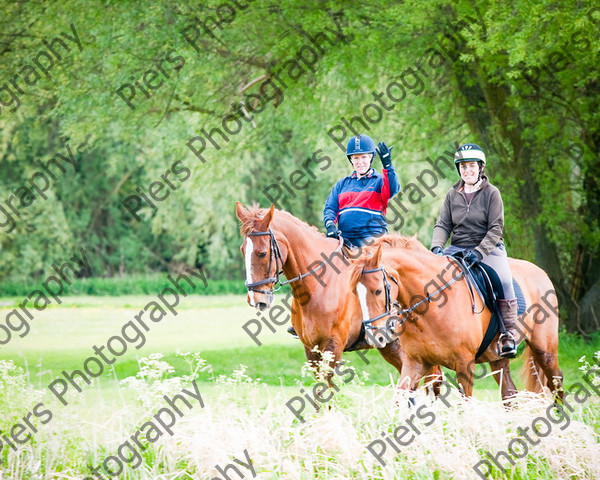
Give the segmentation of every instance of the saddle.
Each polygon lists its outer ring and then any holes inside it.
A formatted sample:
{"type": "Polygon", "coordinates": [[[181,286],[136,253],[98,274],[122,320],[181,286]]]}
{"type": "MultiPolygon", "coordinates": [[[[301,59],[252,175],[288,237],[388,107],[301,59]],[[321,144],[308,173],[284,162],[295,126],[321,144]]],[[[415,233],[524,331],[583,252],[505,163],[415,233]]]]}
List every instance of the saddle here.
{"type": "MultiPolygon", "coordinates": [[[[492,313],[491,319],[481,344],[476,354],[477,359],[490,345],[496,334],[506,332],[501,317],[497,301],[498,298],[504,298],[502,284],[496,272],[489,266],[479,263],[474,266],[469,267],[465,264],[462,250],[452,255],[456,263],[465,277],[473,299],[473,311],[475,312],[474,289],[492,313]]],[[[350,345],[346,345],[344,352],[358,350],[366,347],[366,330],[364,321],[357,339],[350,345]]],[[[526,309],[526,302],[519,284],[513,279],[513,285],[517,300],[517,315],[523,314],[526,309]]],[[[405,309],[400,313],[407,313],[415,309],[419,304],[429,300],[437,291],[409,308],[405,309]]],[[[447,283],[444,288],[453,282],[456,278],[447,283]]]]}
{"type": "MultiPolygon", "coordinates": [[[[504,294],[502,284],[496,272],[489,266],[482,263],[479,263],[467,269],[463,260],[463,251],[451,255],[458,260],[468,281],[476,290],[488,308],[493,313],[491,319],[481,344],[476,354],[476,358],[480,356],[489,346],[496,334],[505,332],[497,301],[498,298],[504,298],[504,294]]],[[[517,300],[517,315],[522,315],[526,309],[526,302],[520,286],[517,281],[513,278],[513,286],[517,300]]]]}

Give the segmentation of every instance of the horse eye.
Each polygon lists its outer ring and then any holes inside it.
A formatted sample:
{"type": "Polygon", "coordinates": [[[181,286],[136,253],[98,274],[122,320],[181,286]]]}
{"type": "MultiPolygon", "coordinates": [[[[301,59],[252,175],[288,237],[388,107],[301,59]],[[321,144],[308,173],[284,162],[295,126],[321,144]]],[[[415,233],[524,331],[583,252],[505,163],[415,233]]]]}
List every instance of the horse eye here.
{"type": "Polygon", "coordinates": [[[263,258],[266,257],[267,253],[265,252],[258,252],[257,255],[259,258],[263,258]]]}
{"type": "Polygon", "coordinates": [[[381,289],[377,289],[375,292],[375,295],[379,295],[383,292],[382,291],[381,289]]]}

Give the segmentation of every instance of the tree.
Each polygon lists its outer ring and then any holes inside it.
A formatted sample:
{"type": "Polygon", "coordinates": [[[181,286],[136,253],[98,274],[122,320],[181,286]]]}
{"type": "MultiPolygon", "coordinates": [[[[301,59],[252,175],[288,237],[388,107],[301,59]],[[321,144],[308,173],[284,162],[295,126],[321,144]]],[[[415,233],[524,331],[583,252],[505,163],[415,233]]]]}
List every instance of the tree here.
{"type": "MultiPolygon", "coordinates": [[[[532,2],[468,1],[394,2],[375,0],[358,5],[340,1],[223,2],[124,2],[87,5],[85,9],[68,0],[57,4],[13,3],[6,5],[0,41],[3,74],[0,87],[1,162],[0,199],[5,199],[36,172],[39,160],[47,161],[68,143],[78,161],[78,169],[49,186],[48,200],[25,207],[15,232],[0,239],[3,253],[0,270],[9,279],[35,279],[80,245],[93,252],[94,275],[111,275],[175,268],[183,264],[207,266],[213,276],[243,277],[234,200],[268,206],[275,191],[279,206],[320,227],[323,202],[334,182],[349,171],[340,146],[357,130],[394,145],[394,160],[402,183],[406,188],[430,164],[425,160],[440,155],[457,143],[476,141],[488,152],[490,179],[501,188],[506,208],[506,238],[511,255],[532,260],[547,271],[558,290],[568,329],[588,333],[598,329],[600,216],[598,145],[598,11],[588,2],[532,2]],[[29,69],[50,50],[44,40],[59,49],[51,67],[37,76],[29,69]],[[303,188],[290,187],[294,173],[308,167],[314,168],[303,188]],[[132,214],[123,203],[135,195],[139,201],[132,214]],[[24,90],[14,101],[13,79],[24,90]],[[150,188],[160,192],[161,200],[151,200],[150,188]],[[330,162],[313,163],[314,156],[330,158],[330,162]]],[[[438,177],[433,193],[418,202],[407,202],[405,218],[391,229],[418,236],[426,244],[445,192],[454,180],[451,167],[438,177]]]]}

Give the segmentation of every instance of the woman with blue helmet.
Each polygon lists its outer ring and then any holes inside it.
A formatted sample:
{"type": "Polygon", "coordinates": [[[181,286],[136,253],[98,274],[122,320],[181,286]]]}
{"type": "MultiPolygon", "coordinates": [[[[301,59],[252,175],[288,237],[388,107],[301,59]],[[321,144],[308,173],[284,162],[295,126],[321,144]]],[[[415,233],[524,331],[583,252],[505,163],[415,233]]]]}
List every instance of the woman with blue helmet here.
{"type": "MultiPolygon", "coordinates": [[[[387,233],[387,224],[384,217],[389,199],[399,191],[400,187],[391,160],[391,151],[393,147],[388,148],[385,143],[380,142],[377,149],[373,140],[368,135],[356,135],[350,139],[347,145],[347,157],[354,169],[351,175],[341,179],[335,185],[326,200],[323,215],[328,238],[343,238],[346,245],[352,247],[360,247],[371,238],[387,233]],[[376,151],[379,156],[383,167],[382,175],[371,167],[376,151]]],[[[296,333],[291,325],[286,331],[298,338],[296,333]]]]}
{"type": "Polygon", "coordinates": [[[399,191],[400,187],[391,159],[391,151],[394,147],[388,148],[385,143],[380,142],[377,149],[373,140],[368,135],[356,135],[349,140],[346,151],[347,157],[354,169],[352,174],[338,181],[327,198],[323,212],[324,222],[328,237],[335,238],[342,236],[346,243],[352,246],[360,247],[370,238],[382,235],[387,232],[387,224],[384,216],[390,199],[399,191]],[[381,174],[371,167],[376,151],[382,162],[383,169],[381,174]]]}
{"type": "Polygon", "coordinates": [[[431,246],[432,252],[441,255],[463,251],[465,261],[469,264],[484,263],[494,269],[502,283],[503,295],[498,301],[500,311],[507,333],[500,338],[502,357],[511,358],[516,355],[515,334],[515,327],[517,312],[517,302],[513,286],[511,274],[503,241],[504,217],[503,202],[498,188],[492,185],[484,174],[486,155],[477,144],[468,143],[459,147],[454,158],[456,167],[461,178],[450,190],[445,199],[439,216],[434,228],[431,246]],[[443,251],[443,247],[451,237],[451,245],[443,251]]]}

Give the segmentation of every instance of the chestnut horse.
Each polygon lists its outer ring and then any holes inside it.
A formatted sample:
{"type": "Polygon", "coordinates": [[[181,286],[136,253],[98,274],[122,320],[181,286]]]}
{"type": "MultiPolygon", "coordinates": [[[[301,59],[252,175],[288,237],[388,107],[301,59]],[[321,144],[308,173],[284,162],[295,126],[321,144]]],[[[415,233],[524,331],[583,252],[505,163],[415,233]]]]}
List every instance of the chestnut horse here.
{"type": "MultiPolygon", "coordinates": [[[[338,365],[344,350],[352,346],[356,349],[374,348],[361,339],[361,310],[355,291],[348,286],[352,263],[343,255],[341,242],[328,238],[316,229],[285,211],[275,210],[273,204],[270,209],[249,208],[236,201],[236,214],[241,223],[241,233],[244,238],[241,248],[245,261],[249,305],[264,310],[272,305],[274,288],[279,279],[279,273],[283,273],[292,287],[291,322],[303,345],[307,359],[315,366],[322,358],[321,352],[331,352],[333,356],[332,366],[338,365]],[[318,347],[319,352],[312,351],[314,347],[318,347]]],[[[400,372],[402,368],[398,342],[393,341],[378,349],[379,353],[400,372]]],[[[331,374],[327,379],[331,384],[331,374]]],[[[434,371],[440,375],[439,368],[434,371]]]]}
{"type": "MultiPolygon", "coordinates": [[[[354,262],[351,285],[363,285],[365,298],[361,302],[367,310],[365,317],[386,314],[394,320],[391,334],[393,338],[399,338],[402,358],[401,389],[414,390],[422,375],[434,365],[442,365],[455,371],[465,396],[472,396],[474,370],[474,363],[490,362],[496,380],[502,389],[502,399],[508,399],[517,392],[509,370],[509,360],[498,356],[496,349],[497,333],[487,349],[476,359],[476,354],[482,342],[492,315],[477,294],[472,296],[466,280],[454,263],[447,257],[433,254],[415,239],[386,237],[377,241],[374,255],[366,255],[354,262]],[[388,289],[392,298],[396,299],[401,310],[389,313],[390,307],[381,294],[383,289],[388,289]]],[[[526,389],[538,392],[542,391],[544,381],[556,398],[563,399],[562,382],[563,376],[558,364],[558,308],[553,285],[543,270],[529,262],[510,258],[509,263],[513,276],[520,286],[528,306],[526,312],[517,319],[517,343],[526,340],[525,357],[526,389]]],[[[375,321],[376,326],[384,322],[385,317],[375,321]]]]}

